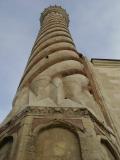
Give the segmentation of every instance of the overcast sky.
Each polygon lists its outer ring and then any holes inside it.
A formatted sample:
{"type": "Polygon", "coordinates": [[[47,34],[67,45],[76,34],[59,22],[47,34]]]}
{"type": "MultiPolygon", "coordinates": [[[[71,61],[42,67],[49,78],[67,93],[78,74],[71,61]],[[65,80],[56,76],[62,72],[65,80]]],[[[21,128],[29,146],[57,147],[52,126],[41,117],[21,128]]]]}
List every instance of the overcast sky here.
{"type": "Polygon", "coordinates": [[[0,0],[0,121],[4,120],[3,119],[12,108],[12,101],[21,78],[28,58],[30,53],[36,37],[40,26],[39,21],[40,14],[44,9],[50,5],[56,4],[61,6],[66,9],[70,16],[70,30],[78,51],[84,53],[87,57],[92,58],[107,58],[120,59],[120,0],[0,0]]]}

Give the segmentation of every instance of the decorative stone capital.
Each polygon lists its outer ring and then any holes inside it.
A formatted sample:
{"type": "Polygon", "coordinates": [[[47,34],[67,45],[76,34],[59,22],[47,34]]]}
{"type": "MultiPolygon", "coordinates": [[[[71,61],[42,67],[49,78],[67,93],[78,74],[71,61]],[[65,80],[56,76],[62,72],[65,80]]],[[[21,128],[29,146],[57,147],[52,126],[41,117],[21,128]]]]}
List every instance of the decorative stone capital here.
{"type": "Polygon", "coordinates": [[[41,13],[40,21],[41,25],[45,17],[49,14],[53,12],[56,13],[61,14],[65,19],[68,26],[69,24],[69,16],[66,11],[66,10],[61,7],[62,6],[58,6],[54,5],[56,6],[51,6],[47,8],[41,13]]]}

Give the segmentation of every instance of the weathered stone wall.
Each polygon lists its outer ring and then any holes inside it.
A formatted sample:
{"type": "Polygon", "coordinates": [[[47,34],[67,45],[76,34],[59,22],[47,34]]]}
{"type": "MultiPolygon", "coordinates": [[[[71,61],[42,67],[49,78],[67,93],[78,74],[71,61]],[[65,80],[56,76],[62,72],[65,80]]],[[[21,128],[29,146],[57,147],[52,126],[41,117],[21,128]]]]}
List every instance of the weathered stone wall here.
{"type": "Polygon", "coordinates": [[[106,107],[110,114],[112,122],[115,127],[116,131],[116,135],[117,134],[119,138],[118,139],[120,142],[120,61],[118,60],[107,60],[93,59],[92,62],[94,66],[95,71],[97,80],[101,89],[101,91],[103,95],[104,101],[105,101],[107,105],[106,107]]]}

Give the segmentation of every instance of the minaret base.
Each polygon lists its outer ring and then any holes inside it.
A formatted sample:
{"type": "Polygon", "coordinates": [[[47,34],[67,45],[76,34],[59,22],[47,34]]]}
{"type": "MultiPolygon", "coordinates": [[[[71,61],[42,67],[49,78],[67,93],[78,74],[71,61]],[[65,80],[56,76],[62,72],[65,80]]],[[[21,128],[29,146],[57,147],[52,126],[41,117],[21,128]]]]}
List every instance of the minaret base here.
{"type": "Polygon", "coordinates": [[[28,106],[27,108],[13,118],[10,122],[3,126],[0,130],[0,141],[2,142],[0,145],[1,148],[0,153],[1,160],[5,160],[7,154],[7,160],[11,159],[18,160],[40,160],[38,159],[45,160],[73,160],[73,156],[75,160],[100,160],[102,159],[107,160],[111,160],[111,156],[114,159],[119,159],[119,156],[117,152],[116,148],[114,148],[114,144],[111,145],[111,141],[114,142],[115,140],[113,133],[103,124],[98,120],[96,118],[92,113],[85,108],[80,109],[75,107],[74,108],[64,107],[42,107],[28,106]]]}

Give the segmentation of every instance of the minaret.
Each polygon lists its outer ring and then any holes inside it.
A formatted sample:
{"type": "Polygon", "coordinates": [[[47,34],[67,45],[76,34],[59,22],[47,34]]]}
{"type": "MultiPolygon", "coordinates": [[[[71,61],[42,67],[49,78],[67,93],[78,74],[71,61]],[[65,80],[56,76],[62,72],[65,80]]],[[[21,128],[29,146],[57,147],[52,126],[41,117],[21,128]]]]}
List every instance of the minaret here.
{"type": "MultiPolygon", "coordinates": [[[[22,109],[24,106],[29,105],[33,105],[56,106],[60,106],[64,104],[63,100],[69,98],[70,95],[66,95],[69,94],[64,92],[70,92],[68,91],[64,91],[64,86],[62,79],[67,75],[72,75],[77,72],[83,72],[83,66],[81,62],[82,60],[77,53],[75,46],[70,34],[68,27],[69,23],[69,19],[68,15],[65,10],[60,7],[53,6],[55,7],[50,7],[44,10],[44,11],[41,16],[40,20],[41,24],[41,28],[34,45],[23,76],[14,101],[13,104],[13,109],[15,113],[22,109]]],[[[67,79],[66,79],[64,83],[67,83],[67,79]]]]}
{"type": "Polygon", "coordinates": [[[95,79],[92,66],[88,60],[82,54],[78,53],[69,31],[69,17],[66,11],[62,8],[58,6],[51,6],[45,9],[41,15],[40,21],[41,27],[35,42],[22,78],[14,99],[12,111],[3,123],[0,129],[0,154],[1,160],[62,160],[116,160],[120,159],[119,154],[117,140],[114,128],[111,124],[111,118],[106,108],[95,79]]]}

